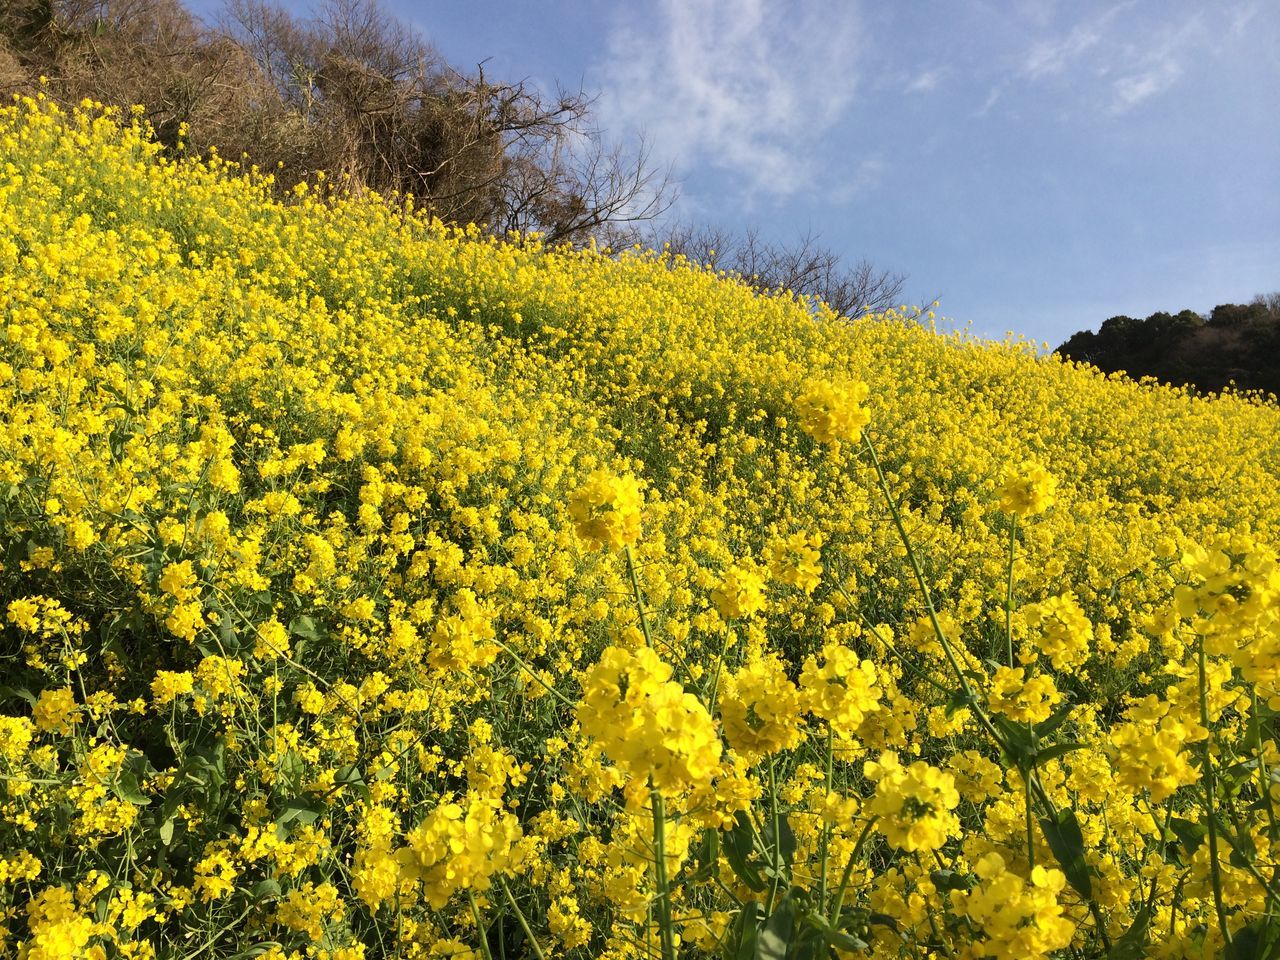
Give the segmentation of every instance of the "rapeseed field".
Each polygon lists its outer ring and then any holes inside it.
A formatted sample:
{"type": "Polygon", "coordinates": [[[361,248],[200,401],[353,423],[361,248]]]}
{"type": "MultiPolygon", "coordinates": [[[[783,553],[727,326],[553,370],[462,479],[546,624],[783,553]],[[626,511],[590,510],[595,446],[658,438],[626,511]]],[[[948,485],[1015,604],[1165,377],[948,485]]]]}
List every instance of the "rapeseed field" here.
{"type": "Polygon", "coordinates": [[[139,122],[87,104],[72,114],[28,98],[0,113],[0,954],[31,960],[62,958],[767,958],[1266,957],[1280,934],[1277,713],[1280,709],[1280,407],[1242,396],[1205,397],[1110,377],[1039,354],[1033,345],[937,334],[917,310],[847,321],[786,294],[763,296],[704,267],[646,252],[577,252],[449,228],[387,199],[337,199],[321,177],[277,203],[263,174],[164,155],[139,122]]]}

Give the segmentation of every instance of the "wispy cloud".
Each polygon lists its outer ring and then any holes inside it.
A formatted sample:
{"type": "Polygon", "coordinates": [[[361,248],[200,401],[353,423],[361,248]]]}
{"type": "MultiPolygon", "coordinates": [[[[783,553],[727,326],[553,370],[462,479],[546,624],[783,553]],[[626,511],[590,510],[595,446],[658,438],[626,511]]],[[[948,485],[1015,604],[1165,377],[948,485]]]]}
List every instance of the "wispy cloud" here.
{"type": "Polygon", "coordinates": [[[1177,60],[1171,57],[1152,64],[1147,68],[1118,79],[1112,85],[1113,98],[1111,108],[1112,113],[1117,114],[1126,112],[1146,100],[1163,92],[1173,86],[1183,73],[1182,64],[1177,60]]]}
{"type": "Polygon", "coordinates": [[[1118,71],[1119,75],[1111,83],[1111,102],[1110,109],[1113,114],[1122,114],[1173,87],[1185,72],[1184,64],[1212,39],[1214,31],[1208,28],[1201,13],[1195,12],[1183,20],[1169,24],[1139,45],[1130,44],[1125,51],[1128,69],[1118,71]]]}
{"type": "Polygon", "coordinates": [[[1095,22],[1075,25],[1066,35],[1037,41],[1027,52],[1021,65],[1023,75],[1035,79],[1062,74],[1065,70],[1102,41],[1106,21],[1114,17],[1114,10],[1095,22]]]}
{"type": "Polygon", "coordinates": [[[1084,99],[1088,107],[1114,116],[1128,112],[1173,88],[1186,73],[1186,65],[1197,55],[1214,46],[1213,36],[1239,30],[1252,14],[1254,3],[1216,7],[1183,6],[1178,13],[1162,18],[1154,30],[1148,13],[1136,8],[1133,0],[1124,0],[1074,23],[1041,26],[1044,34],[1032,42],[1018,61],[1015,76],[1023,82],[1068,85],[1084,99]]]}
{"type": "Polygon", "coordinates": [[[939,68],[926,70],[911,79],[904,88],[905,93],[928,93],[936,90],[943,75],[943,70],[939,68]]]}
{"type": "Polygon", "coordinates": [[[837,124],[853,101],[858,80],[859,22],[855,5],[802,0],[781,4],[758,0],[661,0],[657,7],[620,15],[609,38],[601,116],[608,126],[644,131],[656,155],[670,159],[678,170],[710,165],[737,177],[748,192],[785,196],[801,189],[819,168],[813,158],[817,142],[837,124]]]}

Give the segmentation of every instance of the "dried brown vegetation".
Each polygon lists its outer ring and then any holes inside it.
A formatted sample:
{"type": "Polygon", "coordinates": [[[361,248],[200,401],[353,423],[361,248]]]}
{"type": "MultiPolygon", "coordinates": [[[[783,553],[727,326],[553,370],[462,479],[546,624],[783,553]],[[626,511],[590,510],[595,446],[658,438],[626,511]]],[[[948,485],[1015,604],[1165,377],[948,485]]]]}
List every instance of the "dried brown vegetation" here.
{"type": "Polygon", "coordinates": [[[312,18],[298,18],[270,0],[230,0],[214,27],[199,22],[176,0],[17,0],[0,13],[0,89],[27,93],[41,85],[53,98],[72,104],[88,98],[123,107],[141,103],[160,140],[170,147],[243,158],[274,175],[282,191],[322,170],[345,189],[410,196],[448,222],[484,223],[497,233],[541,231],[549,242],[631,242],[636,225],[666,210],[672,196],[666,177],[651,165],[643,144],[630,149],[608,142],[592,125],[590,98],[579,92],[547,95],[529,84],[494,82],[480,69],[467,75],[448,65],[430,45],[371,0],[332,0],[312,18]]]}

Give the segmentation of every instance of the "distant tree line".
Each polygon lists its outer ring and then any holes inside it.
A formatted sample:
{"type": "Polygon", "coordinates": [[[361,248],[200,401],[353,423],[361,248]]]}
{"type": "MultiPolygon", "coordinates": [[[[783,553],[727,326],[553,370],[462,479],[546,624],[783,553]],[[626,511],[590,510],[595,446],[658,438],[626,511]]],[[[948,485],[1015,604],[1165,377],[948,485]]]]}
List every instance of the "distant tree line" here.
{"type": "Polygon", "coordinates": [[[1190,386],[1202,392],[1217,392],[1227,387],[1280,395],[1280,292],[1258,296],[1246,304],[1221,304],[1204,316],[1188,309],[1176,314],[1157,312],[1143,319],[1117,315],[1105,321],[1097,332],[1079,331],[1056,349],[1061,356],[1095,365],[1105,372],[1121,371],[1136,379],[1147,375],[1165,383],[1190,386]]]}
{"type": "Polygon", "coordinates": [[[549,94],[526,82],[495,81],[480,66],[467,73],[447,63],[427,41],[372,0],[325,0],[311,17],[297,17],[275,0],[227,0],[213,26],[196,19],[178,0],[0,0],[0,93],[44,93],[68,105],[87,98],[124,108],[140,103],[159,140],[169,149],[241,159],[272,175],[281,193],[323,171],[337,190],[407,197],[448,223],[481,223],[496,235],[537,232],[550,244],[653,245],[741,274],[746,284],[827,299],[841,314],[854,316],[892,304],[904,280],[862,261],[850,267],[810,235],[789,246],[763,242],[754,231],[741,235],[700,228],[656,224],[674,201],[675,188],[641,141],[628,146],[608,141],[594,122],[591,98],[581,91],[549,94]]]}

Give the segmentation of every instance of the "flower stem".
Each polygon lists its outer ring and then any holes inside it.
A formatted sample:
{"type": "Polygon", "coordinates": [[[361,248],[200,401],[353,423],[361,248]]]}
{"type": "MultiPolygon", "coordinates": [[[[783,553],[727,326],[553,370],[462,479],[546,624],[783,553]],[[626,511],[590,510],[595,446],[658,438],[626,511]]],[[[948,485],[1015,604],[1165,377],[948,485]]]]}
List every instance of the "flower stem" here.
{"type": "Polygon", "coordinates": [[[1207,699],[1206,659],[1203,636],[1198,645],[1198,677],[1201,723],[1205,730],[1202,779],[1205,794],[1210,864],[1210,875],[1215,908],[1219,929],[1225,945],[1230,948],[1232,937],[1227,923],[1222,893],[1221,870],[1219,862],[1217,828],[1214,804],[1216,786],[1211,751],[1212,742],[1207,699]]]}
{"type": "Polygon", "coordinates": [[[477,902],[472,891],[468,888],[467,895],[476,928],[481,950],[486,960],[493,960],[492,953],[488,944],[486,931],[477,902]]]}
{"type": "Polygon", "coordinates": [[[662,953],[663,960],[675,960],[674,936],[669,895],[665,853],[665,811],[663,798],[651,781],[651,799],[655,853],[655,880],[662,953]]]}
{"type": "Polygon", "coordinates": [[[1017,514],[1011,514],[1010,519],[1010,525],[1008,551],[1007,590],[1005,608],[1006,632],[1006,647],[1007,663],[1010,668],[1014,667],[1012,614],[1014,609],[1014,568],[1017,528],[1017,514]]]}
{"type": "MultiPolygon", "coordinates": [[[[828,869],[830,830],[830,823],[824,810],[822,831],[820,845],[820,875],[818,909],[820,914],[825,910],[828,880],[828,869]]],[[[832,727],[828,723],[826,742],[826,770],[824,804],[829,801],[833,784],[833,771],[834,735],[832,727]]]]}
{"type": "Polygon", "coordinates": [[[504,878],[499,876],[498,881],[510,905],[514,911],[521,927],[527,938],[533,952],[537,960],[545,960],[544,955],[535,938],[523,913],[519,907],[504,878]]]}
{"type": "Polygon", "coordinates": [[[643,597],[638,580],[632,548],[629,544],[625,549],[625,553],[629,574],[635,596],[641,628],[647,645],[650,649],[654,646],[645,608],[643,597]]]}

